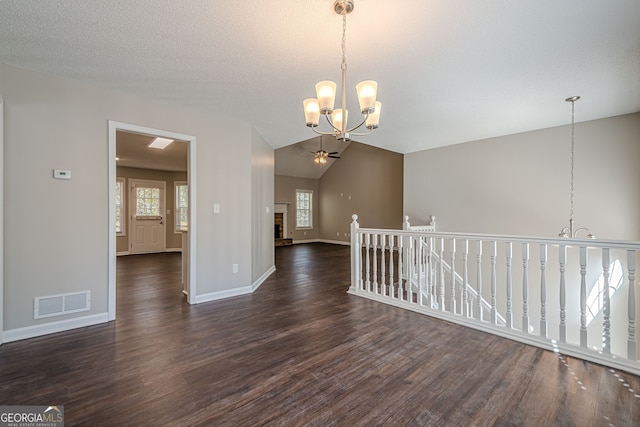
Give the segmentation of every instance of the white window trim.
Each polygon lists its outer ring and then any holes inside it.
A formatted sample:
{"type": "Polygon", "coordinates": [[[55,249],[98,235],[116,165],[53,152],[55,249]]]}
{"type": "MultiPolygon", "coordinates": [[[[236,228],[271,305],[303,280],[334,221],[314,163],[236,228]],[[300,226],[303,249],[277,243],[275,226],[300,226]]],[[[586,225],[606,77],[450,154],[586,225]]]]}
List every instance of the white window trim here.
{"type": "Polygon", "coordinates": [[[120,210],[121,208],[121,231],[116,232],[116,236],[126,236],[127,224],[127,220],[126,222],[127,216],[126,205],[127,193],[125,184],[126,184],[124,177],[116,177],[116,183],[121,183],[120,188],[121,193],[120,195],[121,205],[120,210]]]}
{"type": "Polygon", "coordinates": [[[313,190],[303,189],[296,189],[295,208],[296,206],[296,216],[295,221],[297,230],[308,230],[313,229],[313,190]],[[297,197],[298,193],[307,193],[311,195],[310,197],[309,216],[310,222],[310,226],[298,226],[297,217],[298,206],[297,203],[297,197]]]}
{"type": "MultiPolygon", "coordinates": [[[[174,207],[173,205],[174,213],[174,234],[182,234],[182,231],[178,230],[177,231],[178,225],[178,213],[177,204],[178,200],[177,193],[177,187],[180,185],[184,185],[188,186],[188,182],[186,181],[174,181],[174,207]]],[[[188,205],[187,208],[188,210],[188,205]]]]}

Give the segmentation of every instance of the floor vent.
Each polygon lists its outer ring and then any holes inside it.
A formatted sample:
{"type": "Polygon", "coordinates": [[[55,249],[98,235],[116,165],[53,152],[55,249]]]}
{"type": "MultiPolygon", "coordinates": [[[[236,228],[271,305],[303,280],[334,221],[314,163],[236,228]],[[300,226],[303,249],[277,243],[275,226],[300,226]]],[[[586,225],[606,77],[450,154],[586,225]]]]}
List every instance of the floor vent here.
{"type": "Polygon", "coordinates": [[[38,319],[43,318],[62,315],[90,310],[90,291],[82,291],[82,292],[62,294],[42,297],[38,297],[34,299],[34,319],[38,319]]]}

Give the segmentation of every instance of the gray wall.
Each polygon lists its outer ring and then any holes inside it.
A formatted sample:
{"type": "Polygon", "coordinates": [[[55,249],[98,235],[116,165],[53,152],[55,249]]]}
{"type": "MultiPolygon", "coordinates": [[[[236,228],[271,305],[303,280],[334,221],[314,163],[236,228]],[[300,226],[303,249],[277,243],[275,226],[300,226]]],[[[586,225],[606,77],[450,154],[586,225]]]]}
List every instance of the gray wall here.
{"type": "Polygon", "coordinates": [[[349,241],[351,217],[355,213],[361,226],[371,228],[393,228],[398,229],[402,227],[403,173],[403,155],[390,151],[355,142],[352,142],[341,155],[341,160],[335,162],[333,166],[321,176],[319,188],[320,196],[320,238],[327,240],[349,241]]]}
{"type": "Polygon", "coordinates": [[[275,186],[275,202],[291,202],[288,211],[288,237],[298,241],[321,239],[326,241],[349,242],[351,216],[358,213],[362,227],[387,228],[401,228],[402,222],[403,178],[403,158],[401,154],[351,141],[348,148],[341,153],[341,159],[335,162],[318,180],[276,175],[275,186]],[[310,230],[295,230],[295,193],[296,189],[312,190],[314,195],[313,214],[314,227],[310,230]]]}
{"type": "Polygon", "coordinates": [[[318,238],[320,225],[319,207],[320,203],[319,188],[319,180],[314,179],[276,175],[275,178],[275,202],[289,202],[287,214],[287,226],[288,234],[287,238],[291,238],[295,241],[314,240],[318,238]],[[296,190],[310,190],[313,192],[312,207],[312,216],[313,228],[296,230],[296,190]]]}
{"type": "Polygon", "coordinates": [[[0,92],[4,96],[5,118],[5,177],[5,222],[4,329],[8,330],[107,312],[108,266],[108,190],[108,120],[197,136],[196,176],[197,268],[191,273],[197,282],[197,296],[251,286],[253,277],[261,276],[265,271],[251,271],[269,265],[270,254],[254,263],[252,245],[263,246],[263,238],[272,243],[272,225],[265,230],[252,226],[255,210],[264,215],[265,205],[254,206],[254,202],[272,200],[272,189],[252,184],[252,177],[268,175],[273,168],[272,162],[252,162],[253,156],[272,157],[272,150],[248,123],[203,111],[184,108],[155,100],[87,85],[79,82],[31,72],[0,64],[0,92]],[[91,311],[35,321],[33,317],[33,300],[36,296],[91,290],[91,311]],[[52,179],[53,168],[71,169],[73,179],[66,181],[52,179]],[[213,214],[213,203],[221,204],[221,214],[213,214]],[[239,273],[232,274],[233,263],[239,264],[239,273]]]}
{"type": "MultiPolygon", "coordinates": [[[[405,155],[404,179],[404,210],[410,217],[411,224],[425,224],[430,215],[435,215],[439,231],[490,233],[556,237],[562,227],[568,226],[569,212],[570,151],[571,129],[568,125],[417,152],[405,155]]],[[[640,240],[640,113],[626,115],[575,124],[575,218],[577,226],[588,226],[599,238],[630,240],[640,240]]]]}
{"type": "Polygon", "coordinates": [[[252,216],[251,229],[252,233],[251,244],[252,255],[251,260],[252,282],[256,281],[266,272],[275,267],[273,236],[274,212],[273,206],[274,196],[274,151],[254,129],[251,136],[251,181],[252,189],[251,194],[252,216]]]}

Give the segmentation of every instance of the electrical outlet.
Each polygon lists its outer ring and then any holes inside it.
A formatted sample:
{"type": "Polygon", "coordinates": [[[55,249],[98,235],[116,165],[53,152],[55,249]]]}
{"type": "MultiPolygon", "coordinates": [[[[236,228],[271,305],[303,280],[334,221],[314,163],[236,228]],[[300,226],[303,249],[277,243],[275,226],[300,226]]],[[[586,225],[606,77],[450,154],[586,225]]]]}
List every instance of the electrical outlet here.
{"type": "Polygon", "coordinates": [[[235,273],[233,274],[238,273],[238,264],[233,264],[232,267],[232,272],[235,273]]]}

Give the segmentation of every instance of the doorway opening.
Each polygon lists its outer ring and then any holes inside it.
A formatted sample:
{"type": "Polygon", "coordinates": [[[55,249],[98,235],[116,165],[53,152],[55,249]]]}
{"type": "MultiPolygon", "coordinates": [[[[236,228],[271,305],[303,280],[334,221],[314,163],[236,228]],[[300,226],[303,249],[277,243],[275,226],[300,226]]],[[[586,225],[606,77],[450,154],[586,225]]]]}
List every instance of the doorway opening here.
{"type": "Polygon", "coordinates": [[[109,234],[108,311],[109,321],[116,318],[116,260],[118,255],[182,251],[182,279],[188,304],[195,303],[196,289],[195,264],[195,231],[196,227],[195,216],[196,185],[195,178],[195,136],[188,135],[113,121],[109,121],[109,234]],[[174,141],[165,151],[148,147],[150,141],[158,137],[174,141]],[[182,160],[174,158],[182,150],[182,160]],[[181,167],[175,165],[181,162],[185,164],[181,167]],[[167,179],[154,179],[163,176],[167,179]],[[168,192],[172,197],[165,197],[168,192]],[[163,186],[157,182],[163,181],[163,186]]]}

